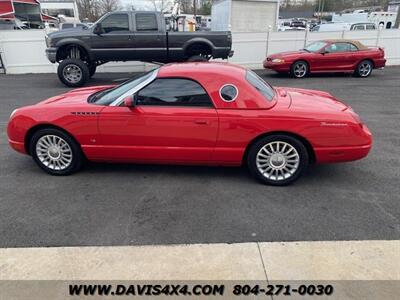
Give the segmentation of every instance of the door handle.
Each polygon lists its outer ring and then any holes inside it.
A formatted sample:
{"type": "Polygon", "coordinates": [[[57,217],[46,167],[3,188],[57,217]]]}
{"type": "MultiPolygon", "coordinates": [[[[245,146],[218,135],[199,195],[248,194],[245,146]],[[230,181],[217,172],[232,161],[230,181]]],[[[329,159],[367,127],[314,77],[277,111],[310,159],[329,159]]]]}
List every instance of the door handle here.
{"type": "Polygon", "coordinates": [[[200,125],[207,125],[208,123],[208,121],[206,120],[195,120],[194,123],[200,125]]]}

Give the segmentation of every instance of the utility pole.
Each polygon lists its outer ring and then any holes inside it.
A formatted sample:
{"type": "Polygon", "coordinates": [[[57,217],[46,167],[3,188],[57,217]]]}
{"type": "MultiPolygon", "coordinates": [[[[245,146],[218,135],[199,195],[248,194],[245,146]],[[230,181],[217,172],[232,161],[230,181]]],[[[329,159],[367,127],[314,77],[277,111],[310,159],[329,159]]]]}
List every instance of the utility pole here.
{"type": "Polygon", "coordinates": [[[193,8],[194,16],[196,16],[197,10],[197,6],[196,8],[197,2],[196,4],[197,0],[193,0],[193,8]]]}

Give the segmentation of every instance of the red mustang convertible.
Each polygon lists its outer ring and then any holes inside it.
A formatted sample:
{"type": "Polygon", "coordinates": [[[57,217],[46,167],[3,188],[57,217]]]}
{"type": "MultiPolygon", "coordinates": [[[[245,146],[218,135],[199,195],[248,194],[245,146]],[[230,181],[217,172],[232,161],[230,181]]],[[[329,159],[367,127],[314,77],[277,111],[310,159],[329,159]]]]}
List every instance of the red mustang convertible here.
{"type": "Polygon", "coordinates": [[[33,105],[17,109],[12,113],[8,125],[9,144],[17,151],[31,155],[36,163],[44,170],[53,175],[66,175],[78,170],[86,157],[90,161],[237,166],[246,164],[252,174],[263,182],[274,185],[286,185],[297,179],[309,163],[325,163],[351,161],[363,158],[368,154],[372,143],[371,133],[352,109],[326,92],[292,88],[272,87],[250,70],[229,64],[204,62],[166,65],[125,82],[118,86],[100,86],[77,89],[33,105]]]}
{"type": "Polygon", "coordinates": [[[383,48],[377,48],[367,47],[357,41],[349,40],[326,40],[312,43],[302,50],[289,52],[278,53],[267,57],[264,63],[264,68],[271,69],[280,73],[289,73],[296,78],[302,78],[311,73],[333,72],[352,73],[359,77],[368,77],[374,68],[384,68],[386,61],[383,48]]]}

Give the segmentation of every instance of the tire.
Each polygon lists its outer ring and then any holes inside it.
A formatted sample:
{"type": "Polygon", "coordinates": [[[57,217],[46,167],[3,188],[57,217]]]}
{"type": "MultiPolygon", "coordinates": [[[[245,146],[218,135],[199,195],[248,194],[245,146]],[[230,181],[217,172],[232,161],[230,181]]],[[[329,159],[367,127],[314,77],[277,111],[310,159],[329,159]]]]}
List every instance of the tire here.
{"type": "Polygon", "coordinates": [[[89,72],[89,76],[90,78],[94,76],[92,75],[94,75],[96,71],[97,65],[93,63],[89,63],[88,66],[89,72]]]}
{"type": "Polygon", "coordinates": [[[46,172],[52,175],[56,175],[60,176],[65,175],[69,175],[77,171],[81,168],[84,158],[80,147],[72,137],[60,130],[52,128],[44,128],[46,129],[41,129],[34,133],[30,142],[30,153],[37,165],[46,172]],[[64,152],[60,152],[60,145],[64,152]],[[52,146],[56,147],[51,149],[52,146]]]}
{"type": "Polygon", "coordinates": [[[200,55],[195,55],[190,57],[187,60],[187,62],[208,62],[209,60],[210,59],[206,59],[208,58],[200,55]]]}
{"type": "Polygon", "coordinates": [[[309,163],[309,156],[305,145],[297,139],[288,135],[272,135],[262,138],[257,141],[250,147],[247,158],[247,163],[250,173],[257,179],[263,183],[275,186],[282,186],[290,184],[298,179],[309,163]]]}
{"type": "Polygon", "coordinates": [[[290,71],[291,76],[295,78],[302,78],[306,77],[309,71],[309,67],[306,61],[297,61],[292,64],[290,71]]]}
{"type": "Polygon", "coordinates": [[[361,61],[357,66],[356,71],[355,69],[355,74],[357,77],[366,78],[370,76],[372,72],[373,68],[373,66],[372,62],[368,60],[363,60],[365,61],[361,61]]]}
{"type": "Polygon", "coordinates": [[[64,84],[69,87],[80,87],[84,85],[90,77],[89,67],[86,64],[86,63],[78,59],[69,58],[64,60],[59,64],[57,72],[60,80],[64,84]]]}

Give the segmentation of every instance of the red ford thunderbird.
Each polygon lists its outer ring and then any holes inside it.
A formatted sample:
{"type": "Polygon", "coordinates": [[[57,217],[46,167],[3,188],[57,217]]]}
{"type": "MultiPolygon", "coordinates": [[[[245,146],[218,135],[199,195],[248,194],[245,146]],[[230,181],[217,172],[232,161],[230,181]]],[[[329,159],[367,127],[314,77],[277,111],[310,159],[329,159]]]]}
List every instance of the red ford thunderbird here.
{"type": "Polygon", "coordinates": [[[385,67],[386,60],[384,56],[384,50],[381,48],[375,48],[367,47],[357,41],[349,40],[326,40],[312,43],[302,50],[275,54],[267,57],[263,64],[264,68],[271,69],[280,73],[289,73],[296,78],[302,78],[311,73],[335,72],[348,73],[353,73],[359,77],[368,77],[374,68],[381,68],[385,67]]]}
{"type": "Polygon", "coordinates": [[[251,71],[235,65],[205,62],[166,65],[125,82],[118,86],[100,86],[77,89],[33,105],[16,109],[11,115],[8,125],[9,144],[18,152],[29,154],[42,169],[53,175],[66,175],[78,170],[85,159],[92,161],[236,166],[246,164],[253,175],[265,183],[276,185],[286,185],[297,179],[309,163],[326,163],[358,160],[366,156],[371,148],[372,140],[371,133],[352,109],[326,92],[292,88],[272,87],[251,71]]]}

